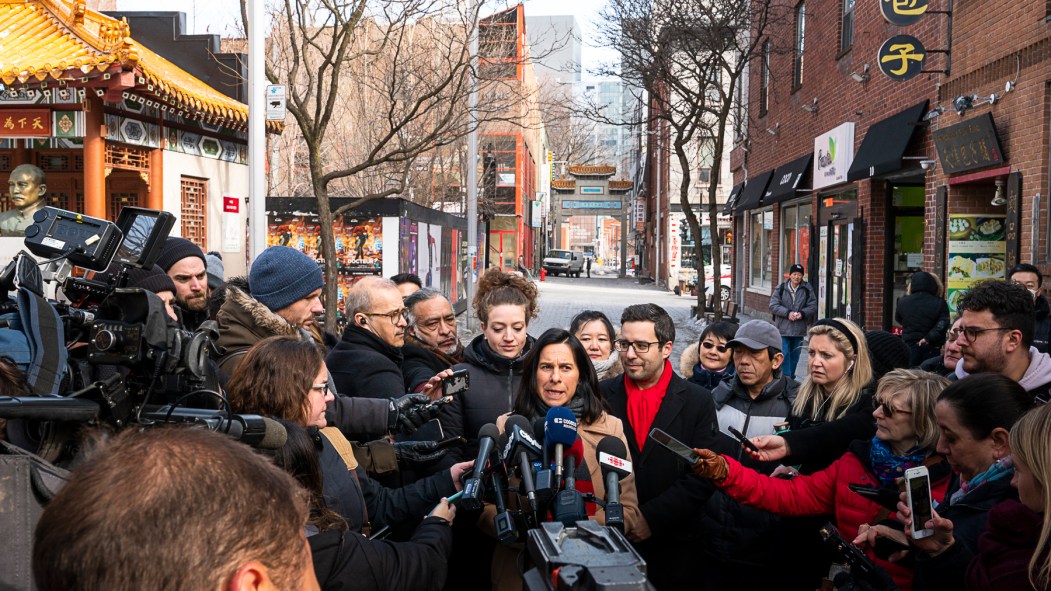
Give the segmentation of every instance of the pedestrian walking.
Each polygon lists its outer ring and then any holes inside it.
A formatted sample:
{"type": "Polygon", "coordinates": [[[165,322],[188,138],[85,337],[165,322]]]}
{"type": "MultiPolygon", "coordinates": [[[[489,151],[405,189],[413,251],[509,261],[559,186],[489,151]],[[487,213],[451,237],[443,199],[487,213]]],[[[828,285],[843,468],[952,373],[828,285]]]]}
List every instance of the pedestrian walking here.
{"type": "Polygon", "coordinates": [[[810,324],[817,318],[817,295],[810,284],[803,279],[804,267],[796,262],[789,269],[788,279],[782,282],[772,293],[769,306],[776,326],[782,337],[782,352],[784,356],[784,374],[794,378],[799,358],[801,346],[810,324]]]}
{"type": "Polygon", "coordinates": [[[587,256],[585,265],[586,267],[587,278],[591,278],[592,257],[588,257],[587,256]]]}

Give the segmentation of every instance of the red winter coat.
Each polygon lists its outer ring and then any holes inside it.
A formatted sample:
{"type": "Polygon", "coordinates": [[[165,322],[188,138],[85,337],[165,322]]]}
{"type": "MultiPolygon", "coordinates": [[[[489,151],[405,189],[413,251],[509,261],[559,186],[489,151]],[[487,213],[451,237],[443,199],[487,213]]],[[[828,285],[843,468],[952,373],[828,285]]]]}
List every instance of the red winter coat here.
{"type": "MultiPolygon", "coordinates": [[[[881,483],[871,470],[867,452],[863,454],[856,443],[850,451],[825,469],[809,475],[801,475],[788,480],[768,477],[744,467],[731,457],[724,456],[729,464],[729,473],[726,479],[716,484],[720,489],[740,503],[785,516],[804,516],[834,513],[837,527],[845,539],[851,541],[856,537],[861,524],[874,522],[886,517],[886,510],[880,505],[850,490],[848,486],[852,484],[879,487],[881,483]]],[[[904,591],[912,590],[912,570],[897,564],[878,559],[869,550],[868,557],[891,575],[897,585],[904,591]]],[[[937,503],[943,499],[949,480],[949,470],[932,471],[932,498],[937,503]]]]}

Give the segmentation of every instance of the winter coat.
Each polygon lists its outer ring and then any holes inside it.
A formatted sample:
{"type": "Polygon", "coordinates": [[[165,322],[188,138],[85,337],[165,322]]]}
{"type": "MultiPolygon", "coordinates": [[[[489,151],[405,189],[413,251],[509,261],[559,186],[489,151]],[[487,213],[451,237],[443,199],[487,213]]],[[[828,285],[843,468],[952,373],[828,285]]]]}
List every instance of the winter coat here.
{"type": "MultiPolygon", "coordinates": [[[[1051,355],[1039,352],[1035,347],[1030,347],[1029,351],[1030,357],[1030,363],[1028,369],[1018,382],[1028,393],[1045,402],[1051,397],[1051,355]]],[[[962,360],[957,365],[955,374],[958,380],[970,375],[964,369],[962,360]]]]}
{"type": "Polygon", "coordinates": [[[875,435],[875,422],[872,404],[875,389],[871,386],[862,390],[857,401],[839,418],[831,421],[815,420],[792,415],[789,419],[790,432],[782,434],[792,454],[781,461],[786,465],[802,465],[801,472],[808,473],[825,468],[842,455],[854,440],[868,440],[875,435]]]}
{"type": "MultiPolygon", "coordinates": [[[[789,416],[799,383],[779,374],[754,400],[744,385],[736,378],[719,385],[713,393],[720,431],[717,444],[713,451],[731,456],[765,475],[776,469],[778,462],[761,463],[746,454],[738,440],[729,433],[728,427],[733,427],[748,437],[774,434],[773,425],[784,421],[789,416]]],[[[722,561],[731,561],[765,565],[766,558],[777,551],[772,547],[771,530],[779,519],[770,513],[741,505],[722,492],[717,492],[707,502],[704,519],[706,535],[703,547],[707,555],[722,561]]]]}
{"type": "Polygon", "coordinates": [[[347,396],[389,399],[404,395],[407,391],[402,373],[402,353],[400,348],[392,346],[371,332],[355,324],[349,324],[345,330],[340,341],[327,356],[326,364],[339,393],[347,396]]]}
{"type": "Polygon", "coordinates": [[[769,308],[774,318],[774,323],[783,337],[806,337],[809,325],[816,320],[817,314],[818,298],[812,286],[806,281],[800,281],[794,300],[789,285],[791,280],[785,280],[772,291],[769,308]],[[801,312],[804,316],[798,320],[788,320],[789,312],[801,312]]]}
{"type": "MultiPolygon", "coordinates": [[[[227,285],[225,291],[226,297],[216,317],[219,327],[219,337],[217,344],[223,354],[217,358],[220,369],[230,376],[250,347],[269,336],[297,335],[304,339],[314,339],[310,331],[295,327],[243,291],[231,285],[227,285]]],[[[382,433],[388,431],[389,403],[385,400],[356,399],[338,395],[328,404],[326,418],[329,425],[337,427],[352,440],[367,438],[356,436],[371,433],[382,433]]],[[[381,472],[396,468],[392,447],[382,454],[381,446],[371,446],[375,454],[381,454],[382,460],[368,469],[381,472]]]]}
{"type": "Polygon", "coordinates": [[[464,363],[454,366],[454,370],[467,369],[469,373],[469,387],[467,391],[454,397],[453,401],[442,408],[438,417],[446,437],[462,436],[467,439],[467,445],[459,449],[451,449],[445,461],[474,459],[477,452],[477,435],[481,427],[489,423],[495,423],[498,417],[510,411],[519,387],[524,359],[536,340],[527,335],[527,341],[520,355],[512,360],[496,354],[489,346],[483,335],[478,335],[464,350],[464,363]]]}
{"type": "Polygon", "coordinates": [[[955,380],[955,370],[946,369],[944,365],[944,354],[938,354],[938,355],[930,358],[920,364],[919,369],[925,371],[948,377],[952,375],[955,380]]]}
{"type": "MultiPolygon", "coordinates": [[[[787,480],[768,477],[746,468],[731,457],[725,456],[729,467],[729,474],[723,481],[716,483],[717,487],[739,502],[780,515],[800,516],[833,513],[842,536],[848,541],[856,538],[860,525],[877,522],[889,516],[889,512],[877,503],[850,490],[849,484],[878,487],[881,483],[872,471],[869,456],[871,442],[859,441],[851,445],[851,450],[827,468],[809,475],[801,475],[787,480]]],[[[932,499],[936,502],[942,501],[949,479],[950,469],[944,459],[938,459],[933,465],[929,465],[932,499]]],[[[877,558],[869,549],[869,557],[889,574],[903,591],[911,590],[912,571],[907,567],[877,558]]]]}
{"type": "Polygon", "coordinates": [[[710,391],[714,391],[722,382],[732,380],[736,374],[735,368],[732,361],[720,372],[714,372],[705,368],[700,364],[699,355],[700,342],[695,342],[686,348],[680,356],[679,372],[682,377],[710,391]]]}
{"type": "Polygon", "coordinates": [[[407,542],[390,542],[386,540],[368,540],[365,536],[349,531],[325,531],[308,537],[315,573],[322,591],[439,591],[445,583],[453,538],[452,529],[446,520],[435,517],[426,517],[407,542]]]}
{"type": "MultiPolygon", "coordinates": [[[[698,569],[697,548],[706,534],[702,521],[704,506],[715,490],[711,483],[694,475],[685,462],[658,444],[649,441],[640,451],[635,431],[628,418],[628,401],[624,375],[601,381],[600,388],[612,415],[621,420],[632,461],[641,512],[653,534],[651,538],[635,545],[648,563],[651,579],[658,588],[695,588],[698,569]]],[[[664,398],[652,424],[652,428],[659,428],[692,448],[706,448],[717,444],[718,425],[712,396],[708,391],[673,374],[664,398]]]]}
{"type": "Polygon", "coordinates": [[[1034,314],[1034,325],[1033,346],[1043,353],[1047,353],[1051,352],[1051,307],[1046,296],[1042,295],[1036,298],[1034,314]]]}
{"type": "Polygon", "coordinates": [[[947,303],[939,294],[938,286],[933,276],[925,272],[917,272],[912,275],[910,294],[899,299],[894,319],[902,325],[902,340],[908,345],[914,345],[924,338],[929,347],[938,348],[944,344],[946,332],[951,325],[947,303]]]}
{"type": "Polygon", "coordinates": [[[1030,590],[1034,589],[1028,578],[1028,563],[1036,548],[1044,517],[1028,509],[1018,501],[1011,499],[997,504],[988,512],[987,527],[978,540],[978,551],[973,552],[957,538],[956,543],[935,558],[921,553],[916,558],[916,578],[928,591],[975,591],[1030,590]]]}
{"type": "Polygon", "coordinates": [[[462,362],[463,358],[463,349],[461,345],[458,355],[450,355],[437,351],[406,332],[404,345],[401,350],[403,358],[401,368],[406,390],[412,392],[419,392],[427,381],[442,371],[462,362]]]}

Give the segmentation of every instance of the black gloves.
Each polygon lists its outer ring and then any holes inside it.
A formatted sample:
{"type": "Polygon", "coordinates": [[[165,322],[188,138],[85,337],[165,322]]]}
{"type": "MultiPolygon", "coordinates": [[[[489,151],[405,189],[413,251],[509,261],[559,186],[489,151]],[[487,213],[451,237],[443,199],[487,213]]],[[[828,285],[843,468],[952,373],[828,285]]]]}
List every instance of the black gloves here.
{"type": "Polygon", "coordinates": [[[403,463],[426,464],[439,460],[447,453],[448,449],[439,449],[436,442],[432,441],[406,441],[393,443],[395,454],[399,464],[403,463]]]}
{"type": "Polygon", "coordinates": [[[424,394],[411,393],[390,400],[388,420],[388,431],[400,430],[405,433],[411,433],[430,420],[436,417],[441,406],[437,404],[431,404],[431,400],[424,394]]]}

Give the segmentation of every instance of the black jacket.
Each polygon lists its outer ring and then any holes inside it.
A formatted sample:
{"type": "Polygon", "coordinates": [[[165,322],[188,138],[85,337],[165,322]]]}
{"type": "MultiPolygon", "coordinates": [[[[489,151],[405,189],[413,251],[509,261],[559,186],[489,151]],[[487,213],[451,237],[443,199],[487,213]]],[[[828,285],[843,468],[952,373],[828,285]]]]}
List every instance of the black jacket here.
{"type": "Polygon", "coordinates": [[[831,421],[815,420],[793,416],[789,418],[790,432],[783,434],[792,454],[781,461],[786,465],[802,464],[802,473],[811,473],[825,468],[845,453],[854,439],[869,440],[875,435],[875,422],[872,404],[874,389],[868,387],[862,390],[858,400],[846,412],[841,418],[831,421]]]}
{"type": "Polygon", "coordinates": [[[401,366],[406,391],[415,391],[423,384],[438,373],[453,366],[447,363],[435,353],[420,344],[410,344],[407,338],[406,344],[402,348],[403,361],[401,366]]]}
{"type": "MultiPolygon", "coordinates": [[[[697,559],[700,541],[706,534],[702,528],[702,518],[705,505],[715,490],[711,483],[694,475],[687,464],[670,451],[653,442],[646,444],[642,450],[638,448],[635,431],[629,420],[625,375],[601,381],[600,389],[612,415],[622,420],[635,475],[640,509],[652,532],[652,538],[635,545],[650,564],[651,579],[659,589],[695,589],[698,570],[697,559]]],[[[664,398],[652,424],[692,448],[710,449],[717,445],[719,428],[712,396],[708,391],[673,374],[664,398]]]]}
{"type": "Polygon", "coordinates": [[[308,537],[316,576],[322,591],[438,591],[445,583],[452,542],[452,530],[447,521],[428,516],[416,529],[409,541],[400,543],[383,540],[370,540],[357,533],[345,531],[326,531],[308,537]]]}
{"type": "Polygon", "coordinates": [[[495,423],[498,417],[509,412],[519,388],[524,358],[536,340],[529,336],[521,353],[516,359],[509,359],[496,354],[489,346],[483,335],[478,335],[464,350],[464,363],[454,366],[454,370],[467,369],[469,373],[469,390],[457,396],[440,411],[439,418],[446,437],[462,436],[467,439],[467,445],[460,449],[450,451],[445,461],[473,459],[477,451],[477,435],[481,427],[488,423],[495,423]]]}
{"type": "Polygon", "coordinates": [[[372,333],[358,326],[351,324],[346,328],[340,341],[331,351],[326,358],[326,364],[339,393],[347,396],[377,398],[394,398],[406,394],[401,367],[403,357],[400,348],[393,347],[372,333]]]}
{"type": "Polygon", "coordinates": [[[902,340],[909,345],[915,344],[923,338],[931,348],[938,348],[944,344],[946,331],[951,326],[947,302],[938,293],[938,287],[933,276],[925,272],[915,272],[911,280],[911,293],[899,300],[894,319],[902,325],[902,340]]]}
{"type": "Polygon", "coordinates": [[[1036,298],[1034,314],[1034,333],[1032,346],[1036,347],[1041,353],[1048,353],[1051,349],[1051,306],[1045,296],[1042,295],[1036,298]]]}

